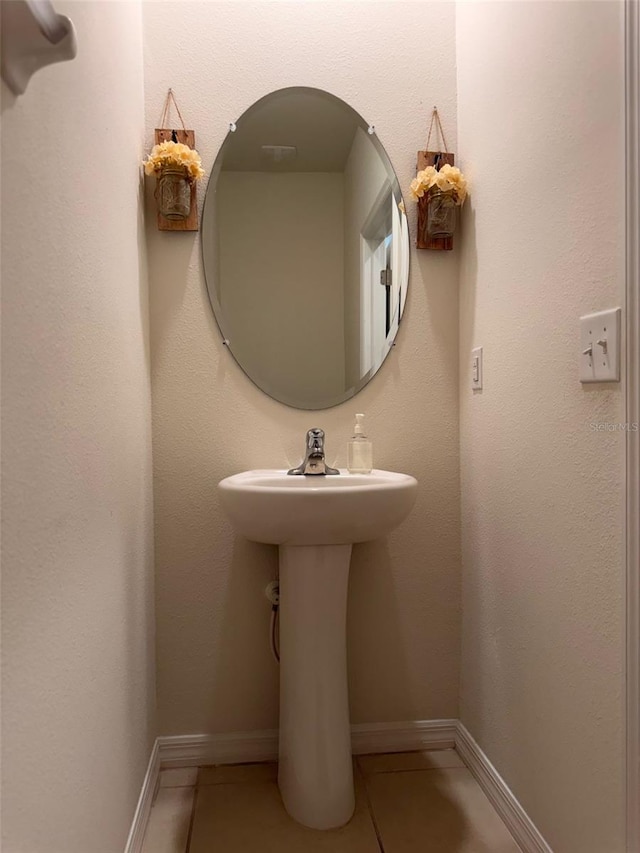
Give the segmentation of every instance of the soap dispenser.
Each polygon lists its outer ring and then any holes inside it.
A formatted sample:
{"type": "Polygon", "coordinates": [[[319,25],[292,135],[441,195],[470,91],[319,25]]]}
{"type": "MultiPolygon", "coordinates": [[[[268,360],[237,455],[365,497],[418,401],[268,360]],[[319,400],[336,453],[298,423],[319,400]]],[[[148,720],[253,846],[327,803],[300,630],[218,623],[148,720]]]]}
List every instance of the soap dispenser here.
{"type": "Polygon", "coordinates": [[[373,463],[372,443],[365,434],[363,420],[364,422],[364,414],[358,413],[356,417],[353,436],[348,445],[348,472],[354,474],[367,474],[372,471],[373,463]]]}

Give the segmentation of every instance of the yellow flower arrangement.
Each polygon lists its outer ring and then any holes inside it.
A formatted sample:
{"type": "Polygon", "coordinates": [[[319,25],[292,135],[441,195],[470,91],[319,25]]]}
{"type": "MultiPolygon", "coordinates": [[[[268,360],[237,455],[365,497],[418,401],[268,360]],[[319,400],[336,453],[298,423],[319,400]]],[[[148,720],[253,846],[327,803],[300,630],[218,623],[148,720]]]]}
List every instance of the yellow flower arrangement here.
{"type": "Polygon", "coordinates": [[[444,193],[450,194],[458,207],[463,204],[467,194],[467,180],[458,168],[445,164],[437,171],[432,165],[418,173],[415,179],[411,182],[410,189],[412,197],[417,200],[434,187],[444,193]]]}
{"type": "Polygon", "coordinates": [[[184,167],[187,171],[187,175],[190,181],[196,181],[204,177],[205,173],[201,164],[201,158],[197,151],[185,144],[167,140],[155,145],[143,164],[147,175],[158,173],[165,167],[184,167]]]}

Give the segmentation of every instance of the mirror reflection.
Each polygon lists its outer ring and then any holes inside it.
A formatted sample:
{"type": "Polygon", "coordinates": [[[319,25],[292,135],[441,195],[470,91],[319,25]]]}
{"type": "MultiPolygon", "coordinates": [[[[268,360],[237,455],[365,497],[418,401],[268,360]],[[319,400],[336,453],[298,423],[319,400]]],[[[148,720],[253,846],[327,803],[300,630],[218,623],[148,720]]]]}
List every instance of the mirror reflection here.
{"type": "Polygon", "coordinates": [[[202,223],[202,241],[207,287],[216,319],[235,359],[255,384],[275,399],[299,409],[328,408],[352,397],[374,376],[387,355],[395,337],[406,300],[409,258],[408,228],[398,182],[390,162],[373,129],[343,101],[318,89],[294,88],[271,93],[247,110],[229,133],[214,164],[205,199],[202,223]]]}

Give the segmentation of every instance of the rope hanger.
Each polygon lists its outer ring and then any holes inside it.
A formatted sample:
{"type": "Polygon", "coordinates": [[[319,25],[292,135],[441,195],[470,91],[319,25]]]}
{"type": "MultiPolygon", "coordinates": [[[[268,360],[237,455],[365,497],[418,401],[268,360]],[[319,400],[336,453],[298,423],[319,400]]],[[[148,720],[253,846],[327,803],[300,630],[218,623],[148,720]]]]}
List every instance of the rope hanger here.
{"type": "Polygon", "coordinates": [[[426,146],[426,150],[429,151],[429,145],[434,124],[435,121],[436,125],[436,128],[440,135],[441,141],[443,146],[442,153],[449,153],[441,122],[438,111],[437,106],[434,106],[433,108],[426,146]]]}
{"type": "MultiPolygon", "coordinates": [[[[168,127],[167,123],[170,119],[171,105],[172,102],[177,113],[184,132],[186,133],[186,128],[172,88],[169,88],[165,101],[160,126],[162,128],[168,127]]],[[[176,142],[176,133],[173,129],[172,134],[173,141],[176,142]]]]}

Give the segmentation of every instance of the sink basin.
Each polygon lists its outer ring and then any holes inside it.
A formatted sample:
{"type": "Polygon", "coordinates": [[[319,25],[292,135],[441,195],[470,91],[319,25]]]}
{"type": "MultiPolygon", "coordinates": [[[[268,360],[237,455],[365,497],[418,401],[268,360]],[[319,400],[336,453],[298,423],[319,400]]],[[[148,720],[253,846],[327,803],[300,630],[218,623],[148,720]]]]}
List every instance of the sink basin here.
{"type": "Polygon", "coordinates": [[[283,470],[253,470],[234,475],[221,481],[219,485],[221,501],[237,532],[252,541],[281,545],[329,545],[350,544],[383,537],[400,524],[412,507],[416,497],[417,481],[409,475],[375,469],[369,474],[351,474],[342,470],[339,476],[290,476],[283,470]]]}
{"type": "Polygon", "coordinates": [[[400,524],[409,513],[417,495],[417,481],[412,476],[379,470],[361,476],[340,471],[340,475],[290,476],[283,470],[253,470],[231,476],[219,482],[220,501],[238,533],[253,541],[279,545],[280,635],[280,709],[278,782],[285,807],[292,817],[307,827],[326,830],[344,825],[353,816],[354,800],[348,694],[346,631],[348,582],[352,544],[382,537],[400,524]]]}

